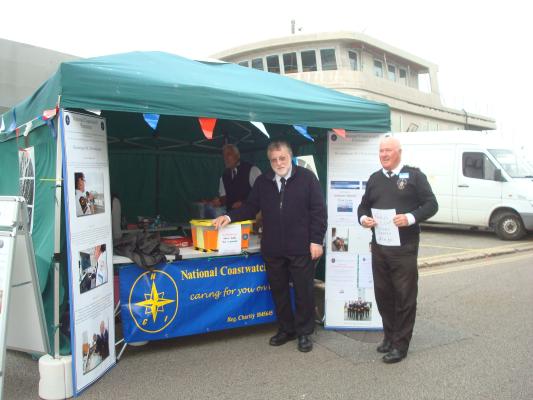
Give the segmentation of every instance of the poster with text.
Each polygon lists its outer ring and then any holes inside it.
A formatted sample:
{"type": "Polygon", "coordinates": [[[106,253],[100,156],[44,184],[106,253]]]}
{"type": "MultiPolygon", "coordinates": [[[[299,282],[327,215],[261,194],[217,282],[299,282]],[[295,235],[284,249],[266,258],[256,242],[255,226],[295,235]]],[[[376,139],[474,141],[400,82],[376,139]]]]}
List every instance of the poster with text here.
{"type": "Polygon", "coordinates": [[[328,226],[325,256],[326,260],[325,327],[333,329],[382,329],[382,324],[374,296],[370,249],[371,231],[360,226],[357,216],[357,209],[364,193],[369,176],[380,167],[378,153],[380,134],[346,132],[346,139],[330,131],[328,135],[328,177],[327,186],[328,226]]]}
{"type": "Polygon", "coordinates": [[[106,123],[105,118],[66,111],[61,111],[63,151],[63,179],[65,183],[64,197],[65,195],[71,321],[71,338],[74,392],[78,394],[100,377],[116,363],[114,340],[115,335],[114,316],[112,266],[112,242],[109,170],[106,123]]]}

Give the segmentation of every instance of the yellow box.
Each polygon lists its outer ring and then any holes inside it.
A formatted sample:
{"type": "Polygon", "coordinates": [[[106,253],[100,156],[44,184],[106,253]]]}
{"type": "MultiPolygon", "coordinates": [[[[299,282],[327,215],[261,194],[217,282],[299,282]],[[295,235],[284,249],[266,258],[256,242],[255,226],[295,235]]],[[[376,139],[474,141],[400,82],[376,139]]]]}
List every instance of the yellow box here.
{"type": "MultiPolygon", "coordinates": [[[[194,247],[200,250],[213,251],[217,251],[218,237],[218,230],[213,225],[211,219],[204,219],[202,220],[198,219],[196,220],[191,220],[191,230],[194,247]]],[[[252,224],[255,221],[251,220],[247,220],[243,221],[231,223],[241,225],[241,248],[246,250],[249,246],[249,242],[252,224]]]]}

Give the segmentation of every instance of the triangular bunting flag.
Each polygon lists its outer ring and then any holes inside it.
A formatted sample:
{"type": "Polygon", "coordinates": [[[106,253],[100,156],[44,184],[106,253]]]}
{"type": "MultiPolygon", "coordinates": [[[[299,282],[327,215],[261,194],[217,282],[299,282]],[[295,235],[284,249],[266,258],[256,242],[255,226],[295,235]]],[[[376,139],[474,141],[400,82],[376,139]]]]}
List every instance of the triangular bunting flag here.
{"type": "Polygon", "coordinates": [[[345,129],[339,128],[332,128],[333,131],[339,136],[346,138],[346,133],[345,129]]]}
{"type": "Polygon", "coordinates": [[[44,121],[47,121],[55,117],[57,113],[57,109],[49,109],[51,110],[47,110],[43,111],[41,119],[44,121]]]}
{"type": "Polygon", "coordinates": [[[23,136],[27,136],[28,135],[32,128],[33,122],[31,121],[29,122],[23,126],[24,130],[23,132],[23,136]]]}
{"type": "Polygon", "coordinates": [[[49,119],[51,120],[47,120],[46,123],[50,130],[52,137],[55,139],[57,135],[53,120],[54,119],[49,119]]]}
{"type": "Polygon", "coordinates": [[[261,122],[250,121],[251,125],[252,124],[260,130],[266,137],[270,138],[270,136],[267,131],[263,123],[261,122]]]}
{"type": "Polygon", "coordinates": [[[13,119],[8,130],[10,132],[14,131],[16,128],[16,112],[14,108],[13,110],[13,119]]]}
{"type": "Polygon", "coordinates": [[[159,114],[151,114],[147,113],[142,115],[146,123],[155,131],[157,127],[160,116],[159,114]]]}
{"type": "Polygon", "coordinates": [[[213,133],[217,119],[213,118],[199,117],[198,119],[205,137],[211,140],[213,137],[213,133]]]}
{"type": "Polygon", "coordinates": [[[293,125],[293,126],[297,132],[306,138],[314,142],[314,138],[310,136],[308,132],[307,133],[307,128],[306,126],[298,125],[293,125]]]}

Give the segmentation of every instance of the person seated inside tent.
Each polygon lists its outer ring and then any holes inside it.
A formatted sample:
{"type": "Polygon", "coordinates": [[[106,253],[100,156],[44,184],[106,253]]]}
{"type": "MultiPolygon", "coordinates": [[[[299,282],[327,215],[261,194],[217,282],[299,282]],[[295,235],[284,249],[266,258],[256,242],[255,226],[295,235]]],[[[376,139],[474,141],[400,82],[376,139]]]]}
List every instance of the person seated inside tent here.
{"type": "Polygon", "coordinates": [[[225,205],[228,210],[239,208],[248,196],[255,181],[261,173],[258,167],[240,159],[240,152],[236,145],[230,144],[225,144],[222,149],[225,167],[219,183],[219,197],[212,201],[213,206],[225,205]]]}

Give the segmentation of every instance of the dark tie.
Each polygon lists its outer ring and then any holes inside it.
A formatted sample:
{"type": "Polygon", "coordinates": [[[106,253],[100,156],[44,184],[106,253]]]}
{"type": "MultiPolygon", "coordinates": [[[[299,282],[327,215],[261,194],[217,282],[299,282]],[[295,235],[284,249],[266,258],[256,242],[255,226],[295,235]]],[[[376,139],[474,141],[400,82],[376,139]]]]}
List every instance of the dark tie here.
{"type": "Polygon", "coordinates": [[[280,182],[281,182],[280,191],[280,210],[281,210],[283,206],[283,202],[284,194],[286,183],[286,179],[283,177],[281,177],[280,182]]]}
{"type": "Polygon", "coordinates": [[[386,172],[389,178],[391,178],[393,174],[393,171],[389,170],[386,172]]]}
{"type": "Polygon", "coordinates": [[[231,170],[231,174],[232,180],[236,177],[237,173],[237,168],[234,168],[231,170]]]}

